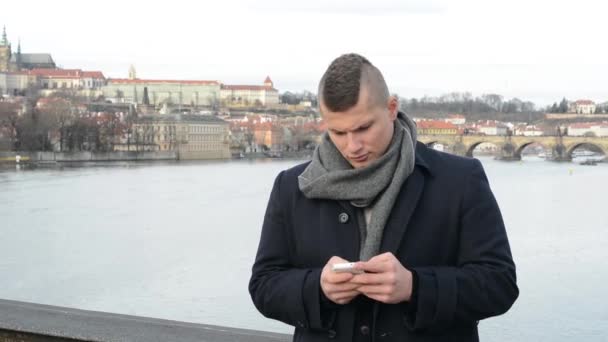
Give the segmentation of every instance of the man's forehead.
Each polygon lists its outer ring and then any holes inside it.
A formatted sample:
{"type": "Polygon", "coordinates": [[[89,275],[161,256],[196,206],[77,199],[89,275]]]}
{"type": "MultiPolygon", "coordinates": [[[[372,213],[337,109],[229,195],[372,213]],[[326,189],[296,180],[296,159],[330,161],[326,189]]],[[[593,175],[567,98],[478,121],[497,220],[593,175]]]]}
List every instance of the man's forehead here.
{"type": "Polygon", "coordinates": [[[328,129],[332,130],[341,131],[350,131],[355,130],[370,123],[375,119],[372,113],[368,111],[353,111],[351,112],[329,112],[323,115],[323,120],[326,122],[328,129]]]}

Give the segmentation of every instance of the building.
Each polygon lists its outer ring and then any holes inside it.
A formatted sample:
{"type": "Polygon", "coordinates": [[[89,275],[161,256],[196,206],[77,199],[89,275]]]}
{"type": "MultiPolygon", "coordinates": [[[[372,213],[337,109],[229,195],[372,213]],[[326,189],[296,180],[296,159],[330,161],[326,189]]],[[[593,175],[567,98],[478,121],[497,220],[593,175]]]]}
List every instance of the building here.
{"type": "Polygon", "coordinates": [[[543,130],[534,125],[519,125],[515,127],[514,128],[514,135],[527,136],[543,136],[544,134],[543,130]]]}
{"type": "Polygon", "coordinates": [[[19,46],[18,52],[13,54],[12,54],[10,62],[11,65],[10,70],[15,71],[37,69],[52,69],[56,68],[56,65],[52,58],[51,54],[41,53],[21,53],[19,46]]]}
{"type": "Polygon", "coordinates": [[[10,71],[9,67],[9,63],[12,55],[11,46],[9,42],[8,41],[6,33],[6,29],[4,26],[3,30],[2,37],[0,41],[0,72],[6,72],[10,71]]]}
{"type": "Polygon", "coordinates": [[[465,116],[457,114],[451,114],[444,120],[455,125],[463,125],[466,123],[466,119],[465,116]]]}
{"type": "Polygon", "coordinates": [[[165,104],[169,105],[192,106],[212,106],[219,105],[220,91],[221,84],[217,81],[197,80],[159,80],[130,78],[128,79],[108,79],[107,84],[101,88],[104,97],[114,102],[126,102],[147,105],[159,106],[165,104]]]}
{"type": "Polygon", "coordinates": [[[72,89],[76,90],[91,89],[99,89],[105,85],[106,80],[102,72],[98,71],[84,71],[80,69],[53,69],[37,68],[29,71],[26,73],[36,78],[38,86],[42,89],[72,89]]]}
{"type": "Polygon", "coordinates": [[[222,85],[221,88],[220,98],[223,103],[227,105],[260,106],[259,107],[263,106],[267,107],[279,105],[279,95],[278,90],[274,88],[274,85],[269,76],[265,80],[263,85],[222,85]]]}
{"type": "Polygon", "coordinates": [[[262,149],[273,151],[282,151],[284,146],[284,137],[285,133],[283,128],[280,124],[269,122],[264,123],[253,124],[253,129],[254,141],[256,145],[262,147],[262,149]]]}
{"type": "Polygon", "coordinates": [[[597,137],[608,137],[608,122],[604,122],[597,124],[594,128],[597,137]]]}
{"type": "Polygon", "coordinates": [[[422,120],[417,122],[417,131],[419,135],[454,135],[458,133],[458,127],[451,123],[443,121],[435,120],[422,120]]]}
{"type": "Polygon", "coordinates": [[[477,132],[481,134],[488,135],[495,135],[502,136],[507,135],[508,131],[508,127],[504,124],[496,121],[492,121],[488,120],[477,125],[477,132]]]}
{"type": "Polygon", "coordinates": [[[596,106],[594,102],[590,100],[586,99],[575,100],[577,101],[570,103],[569,110],[570,113],[583,114],[594,114],[596,109],[596,106]]]}
{"type": "Polygon", "coordinates": [[[11,44],[8,40],[5,27],[4,26],[0,42],[0,72],[15,72],[25,70],[29,70],[37,68],[48,68],[53,69],[57,67],[50,54],[44,53],[21,53],[21,45],[19,41],[17,51],[13,53],[11,44]]]}
{"type": "Polygon", "coordinates": [[[102,87],[105,83],[105,77],[100,71],[83,71],[79,69],[37,69],[8,72],[0,72],[0,93],[6,95],[14,95],[12,96],[24,95],[28,88],[43,89],[43,95],[46,95],[53,90],[69,89],[74,90],[96,90],[102,87]]]}
{"type": "Polygon", "coordinates": [[[29,88],[37,86],[37,80],[35,76],[31,76],[26,72],[0,72],[0,95],[23,96],[29,88]]]}
{"type": "Polygon", "coordinates": [[[600,123],[574,123],[567,127],[567,136],[579,136],[602,137],[608,137],[608,122],[602,122],[600,123]]]}
{"type": "Polygon", "coordinates": [[[229,140],[229,127],[227,122],[214,116],[198,115],[188,115],[177,114],[173,115],[149,116],[142,117],[132,127],[133,136],[129,138],[129,144],[149,146],[153,145],[157,147],[151,150],[164,151],[178,151],[179,158],[184,160],[191,159],[226,159],[231,158],[229,140]]]}

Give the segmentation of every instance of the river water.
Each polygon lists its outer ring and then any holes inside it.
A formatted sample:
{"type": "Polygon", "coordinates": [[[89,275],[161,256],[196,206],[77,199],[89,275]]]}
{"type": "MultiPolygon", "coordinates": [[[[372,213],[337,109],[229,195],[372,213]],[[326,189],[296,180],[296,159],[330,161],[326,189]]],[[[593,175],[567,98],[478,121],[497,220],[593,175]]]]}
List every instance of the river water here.
{"type": "MultiPolygon", "coordinates": [[[[263,214],[273,180],[277,173],[301,161],[244,161],[173,163],[116,163],[57,168],[18,169],[12,166],[0,170],[0,298],[167,319],[280,332],[292,332],[289,326],[263,318],[252,306],[247,290],[250,268],[256,251],[263,214]]],[[[518,270],[520,298],[506,315],[480,322],[480,333],[483,341],[608,341],[608,212],[606,202],[608,195],[608,163],[585,167],[574,163],[553,163],[533,158],[511,163],[481,158],[504,216],[518,270]]]]}

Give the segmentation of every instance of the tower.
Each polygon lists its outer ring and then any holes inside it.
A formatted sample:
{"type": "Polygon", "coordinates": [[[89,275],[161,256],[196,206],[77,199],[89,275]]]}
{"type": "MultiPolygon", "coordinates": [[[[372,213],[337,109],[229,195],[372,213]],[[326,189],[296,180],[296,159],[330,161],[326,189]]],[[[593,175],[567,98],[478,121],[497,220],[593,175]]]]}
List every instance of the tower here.
{"type": "Polygon", "coordinates": [[[2,39],[0,41],[0,72],[5,72],[9,71],[9,65],[12,53],[11,48],[11,46],[7,38],[6,29],[6,27],[3,27],[2,39]]]}
{"type": "Polygon", "coordinates": [[[22,60],[21,49],[20,39],[19,38],[18,43],[17,50],[15,58],[15,62],[14,65],[10,66],[10,67],[14,68],[14,72],[15,71],[21,70],[21,64],[22,60]]]}
{"type": "Polygon", "coordinates": [[[6,32],[6,28],[4,25],[3,29],[2,40],[0,42],[0,46],[5,46],[9,45],[6,32]]]}
{"type": "Polygon", "coordinates": [[[136,72],[134,65],[131,65],[129,69],[129,79],[132,80],[137,79],[136,72]]]}
{"type": "Polygon", "coordinates": [[[264,86],[271,88],[274,88],[273,83],[269,76],[267,76],[264,82],[264,86]]]}

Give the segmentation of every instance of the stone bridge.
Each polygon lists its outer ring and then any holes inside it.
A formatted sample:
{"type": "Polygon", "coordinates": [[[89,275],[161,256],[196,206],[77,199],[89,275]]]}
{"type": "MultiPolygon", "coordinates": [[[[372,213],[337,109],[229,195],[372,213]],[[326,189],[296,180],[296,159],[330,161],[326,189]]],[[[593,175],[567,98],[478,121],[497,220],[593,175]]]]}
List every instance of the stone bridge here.
{"type": "Polygon", "coordinates": [[[483,143],[490,143],[496,145],[499,151],[496,157],[503,160],[521,160],[521,153],[528,146],[535,143],[543,146],[548,156],[547,160],[562,161],[572,161],[572,151],[582,146],[593,146],[600,151],[606,156],[608,156],[608,137],[582,137],[560,136],[539,136],[535,137],[519,136],[499,136],[477,135],[419,135],[418,140],[430,146],[437,144],[443,144],[445,151],[464,156],[472,156],[475,148],[483,143]]]}

